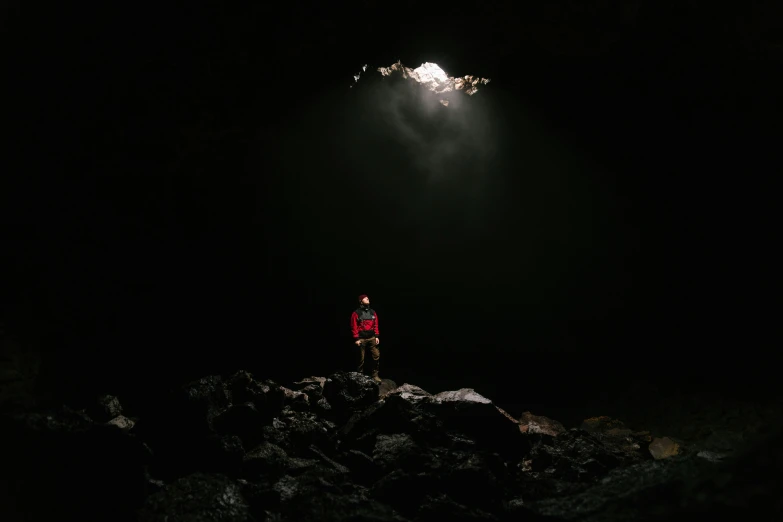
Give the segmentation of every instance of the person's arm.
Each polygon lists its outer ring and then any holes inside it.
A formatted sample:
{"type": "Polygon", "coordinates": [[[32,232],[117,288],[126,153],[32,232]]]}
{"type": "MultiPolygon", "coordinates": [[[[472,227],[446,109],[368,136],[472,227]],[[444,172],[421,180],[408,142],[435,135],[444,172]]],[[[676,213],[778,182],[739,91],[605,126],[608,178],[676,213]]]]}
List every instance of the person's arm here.
{"type": "Polygon", "coordinates": [[[379,334],[378,319],[378,315],[376,311],[375,314],[374,331],[376,338],[379,334]]]}
{"type": "Polygon", "coordinates": [[[359,337],[358,314],[354,311],[351,316],[351,328],[354,341],[358,340],[360,338],[359,337]]]}

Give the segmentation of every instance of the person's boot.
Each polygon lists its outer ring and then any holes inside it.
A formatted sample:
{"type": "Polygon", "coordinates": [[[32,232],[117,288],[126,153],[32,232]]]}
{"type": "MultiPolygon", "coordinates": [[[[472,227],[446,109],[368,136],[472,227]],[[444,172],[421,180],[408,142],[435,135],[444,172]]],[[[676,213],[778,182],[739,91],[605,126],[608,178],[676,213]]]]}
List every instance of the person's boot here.
{"type": "Polygon", "coordinates": [[[374,371],[372,374],[372,376],[373,380],[377,383],[381,383],[382,381],[382,380],[379,376],[378,371],[374,371]]]}

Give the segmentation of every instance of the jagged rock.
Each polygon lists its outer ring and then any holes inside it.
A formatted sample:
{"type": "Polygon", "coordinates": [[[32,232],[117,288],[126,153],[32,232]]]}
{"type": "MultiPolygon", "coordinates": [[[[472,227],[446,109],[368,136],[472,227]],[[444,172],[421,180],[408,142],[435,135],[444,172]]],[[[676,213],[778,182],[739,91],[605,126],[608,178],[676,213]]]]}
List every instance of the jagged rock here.
{"type": "Polygon", "coordinates": [[[294,476],[316,468],[329,469],[341,473],[349,473],[349,469],[328,456],[316,446],[312,445],[309,449],[311,458],[305,458],[291,457],[283,448],[268,442],[264,442],[244,456],[244,477],[255,480],[261,477],[277,477],[286,474],[294,476]]]}
{"type": "Polygon", "coordinates": [[[662,459],[671,457],[680,453],[680,445],[668,437],[664,437],[662,438],[656,438],[650,443],[648,448],[652,456],[656,459],[662,459]]]}
{"type": "Polygon", "coordinates": [[[284,387],[280,387],[284,393],[284,405],[289,407],[297,411],[306,411],[310,409],[310,400],[307,394],[301,391],[295,391],[284,387]]]}
{"type": "Polygon", "coordinates": [[[479,394],[471,388],[463,388],[458,390],[441,392],[435,395],[431,396],[433,400],[431,402],[435,404],[451,403],[456,404],[492,404],[491,400],[479,394]]]}
{"type": "Polygon", "coordinates": [[[179,479],[164,490],[149,497],[139,515],[139,522],[169,522],[173,520],[208,522],[253,522],[248,501],[244,498],[239,484],[222,475],[216,474],[195,473],[179,479]]]}
{"type": "Polygon", "coordinates": [[[373,453],[373,462],[377,465],[385,472],[389,472],[395,469],[411,470],[412,469],[420,469],[425,460],[429,460],[425,450],[415,443],[409,434],[395,434],[389,435],[381,434],[377,437],[375,447],[373,453]]]}
{"type": "Polygon", "coordinates": [[[530,472],[542,472],[554,478],[572,481],[590,480],[602,475],[621,465],[629,465],[644,459],[644,454],[638,446],[629,446],[624,438],[603,435],[599,433],[591,433],[578,429],[573,429],[556,437],[541,435],[528,454],[530,472]]]}
{"type": "Polygon", "coordinates": [[[273,418],[272,425],[263,426],[262,431],[262,435],[264,440],[279,446],[288,445],[288,442],[284,428],[286,428],[286,424],[281,421],[277,418],[273,418]]]}
{"type": "Polygon", "coordinates": [[[383,413],[377,414],[381,409],[385,414],[385,408],[389,402],[385,401],[378,401],[362,411],[356,412],[341,426],[336,434],[338,445],[345,449],[356,446],[357,441],[362,440],[368,440],[368,435],[372,440],[369,447],[362,451],[371,453],[375,443],[375,435],[377,435],[379,421],[382,421],[383,413]]]}
{"type": "Polygon", "coordinates": [[[332,408],[328,401],[324,398],[324,383],[328,380],[324,377],[308,377],[300,381],[294,382],[290,389],[283,388],[286,395],[285,404],[298,411],[311,411],[327,417],[331,417],[332,408]]]}
{"type": "Polygon", "coordinates": [[[117,397],[110,395],[101,395],[96,400],[92,407],[88,409],[88,413],[96,422],[107,422],[123,414],[122,407],[117,397]]]}
{"type": "MultiPolygon", "coordinates": [[[[417,503],[426,494],[437,494],[445,492],[463,497],[470,497],[469,503],[486,506],[498,504],[503,496],[502,484],[506,477],[505,464],[498,454],[479,453],[470,443],[466,451],[455,450],[453,446],[445,447],[437,444],[450,445],[450,437],[416,437],[406,433],[378,433],[375,438],[375,446],[373,450],[373,461],[378,470],[387,476],[380,479],[374,487],[374,494],[377,498],[390,504],[406,516],[413,516],[417,503]],[[406,488],[405,484],[417,484],[398,496],[398,489],[406,488]]],[[[392,402],[406,403],[399,395],[392,402]]],[[[388,404],[382,408],[389,408],[388,404]]]]}
{"type": "Polygon", "coordinates": [[[518,420],[520,424],[520,429],[524,432],[535,434],[544,434],[553,436],[557,436],[566,432],[566,428],[559,422],[544,416],[535,415],[529,412],[524,412],[518,420]]]}
{"type": "Polygon", "coordinates": [[[298,478],[286,475],[281,478],[273,485],[273,489],[279,493],[282,504],[290,505],[295,499],[305,499],[308,493],[314,493],[316,488],[321,490],[322,494],[326,492],[339,494],[341,491],[338,487],[327,480],[321,477],[310,475],[298,478]]]}
{"type": "Polygon", "coordinates": [[[275,415],[284,408],[286,399],[285,392],[282,386],[269,378],[262,381],[253,380],[249,383],[243,381],[243,386],[234,388],[232,392],[232,398],[234,403],[242,402],[244,398],[249,398],[249,402],[252,402],[265,418],[268,418],[275,415]]]}
{"type": "Polygon", "coordinates": [[[499,412],[507,418],[519,426],[520,433],[543,434],[551,436],[557,436],[567,431],[565,427],[559,422],[543,416],[538,416],[525,411],[519,419],[513,417],[500,407],[495,407],[499,412]]]}
{"type": "Polygon", "coordinates": [[[287,453],[279,445],[265,441],[246,453],[243,458],[244,464],[244,470],[248,478],[255,477],[262,475],[273,475],[286,468],[285,462],[288,458],[287,453]]]}
{"type": "Polygon", "coordinates": [[[390,391],[387,395],[398,395],[402,398],[411,401],[415,401],[421,398],[432,397],[432,395],[416,385],[405,383],[404,384],[390,391]]]}
{"type": "Polygon", "coordinates": [[[356,449],[368,454],[374,451],[377,435],[381,433],[387,434],[406,433],[418,440],[445,443],[449,440],[443,428],[443,424],[431,413],[416,408],[416,403],[405,398],[400,394],[389,394],[387,397],[356,413],[340,428],[336,435],[339,440],[339,447],[344,450],[349,449],[356,449]]]}
{"type": "Polygon", "coordinates": [[[292,457],[290,457],[285,460],[285,472],[286,476],[295,477],[309,471],[315,470],[319,468],[320,463],[317,459],[292,457]]]}
{"type": "Polygon", "coordinates": [[[332,436],[336,428],[335,424],[328,420],[320,418],[312,412],[299,412],[287,408],[282,411],[280,416],[273,419],[271,426],[265,426],[262,431],[264,439],[280,446],[292,455],[302,456],[309,455],[309,447],[313,444],[326,450],[333,454],[333,447],[332,436]]]}
{"type": "Polygon", "coordinates": [[[253,374],[244,370],[240,370],[230,375],[225,377],[224,381],[226,386],[230,391],[232,400],[239,402],[246,402],[255,400],[255,391],[259,391],[263,394],[263,386],[254,378],[253,374]]]}
{"type": "Polygon", "coordinates": [[[226,409],[214,419],[213,425],[217,433],[231,435],[238,435],[246,445],[253,446],[262,440],[262,435],[261,431],[264,424],[267,419],[259,412],[254,403],[250,402],[232,405],[226,409]]]}
{"type": "Polygon", "coordinates": [[[328,450],[331,446],[331,436],[336,428],[335,424],[328,420],[319,418],[316,414],[307,412],[284,411],[281,418],[286,424],[285,430],[289,441],[288,445],[295,453],[314,444],[328,450]]]}
{"type": "Polygon", "coordinates": [[[323,377],[311,376],[305,378],[300,381],[293,382],[295,390],[303,391],[303,387],[308,387],[312,385],[316,385],[323,389],[325,381],[326,383],[327,378],[323,377]]]}
{"type": "Polygon", "coordinates": [[[316,402],[322,398],[323,398],[323,385],[318,383],[312,383],[300,389],[299,391],[307,395],[311,402],[315,401],[316,402]]]}
{"type": "Polygon", "coordinates": [[[313,410],[318,413],[325,416],[331,416],[332,410],[331,406],[326,399],[322,397],[314,404],[313,410]]]}
{"type": "Polygon", "coordinates": [[[521,455],[529,449],[529,441],[520,432],[518,425],[512,422],[495,407],[492,401],[470,389],[462,389],[454,391],[443,392],[417,401],[418,407],[425,411],[433,413],[444,425],[447,430],[455,430],[465,435],[483,447],[490,448],[510,457],[521,455]]]}
{"type": "MultiPolygon", "coordinates": [[[[395,435],[379,435],[373,456],[373,460],[378,467],[391,478],[381,480],[377,488],[381,496],[392,484],[388,483],[403,474],[407,477],[414,476],[423,481],[419,488],[425,484],[429,488],[416,494],[434,494],[445,493],[462,498],[469,504],[487,507],[499,503],[503,496],[504,490],[503,484],[507,475],[505,464],[499,455],[469,451],[456,451],[452,449],[437,447],[423,448],[407,435],[397,434],[395,435]]],[[[386,499],[396,509],[398,500],[386,499]]],[[[403,510],[407,508],[403,505],[399,508],[403,510]]]]}
{"type": "Polygon", "coordinates": [[[133,420],[122,415],[118,415],[107,422],[108,425],[116,426],[117,427],[124,431],[129,431],[134,427],[135,423],[133,420]]]}
{"type": "Polygon", "coordinates": [[[199,379],[184,386],[173,402],[172,406],[181,417],[188,419],[191,429],[198,429],[206,434],[212,430],[212,421],[226,409],[232,402],[230,393],[221,377],[216,374],[199,379]]]}
{"type": "Polygon", "coordinates": [[[380,434],[407,433],[418,442],[446,447],[463,446],[491,448],[508,456],[518,457],[529,448],[529,443],[516,424],[504,416],[490,401],[471,390],[461,390],[432,395],[417,387],[403,385],[369,407],[355,414],[338,431],[342,450],[350,448],[370,453],[374,450],[376,437],[380,434]]]}
{"type": "Polygon", "coordinates": [[[329,377],[324,384],[324,396],[332,407],[332,411],[336,418],[341,421],[349,418],[353,413],[369,406],[379,399],[379,389],[377,384],[370,378],[357,372],[337,372],[329,377]]]}
{"type": "Polygon", "coordinates": [[[290,456],[284,449],[277,445],[269,442],[264,442],[244,456],[244,476],[249,479],[257,480],[259,478],[279,477],[284,474],[295,475],[319,465],[319,460],[312,458],[300,458],[290,456]]]}

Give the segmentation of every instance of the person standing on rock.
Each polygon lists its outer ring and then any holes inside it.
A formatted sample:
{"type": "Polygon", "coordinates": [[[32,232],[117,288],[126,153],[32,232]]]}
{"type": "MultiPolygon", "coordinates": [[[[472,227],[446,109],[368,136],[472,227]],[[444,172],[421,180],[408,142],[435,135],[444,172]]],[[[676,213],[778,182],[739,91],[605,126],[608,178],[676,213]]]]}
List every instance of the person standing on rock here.
{"type": "Polygon", "coordinates": [[[351,326],[354,342],[358,349],[358,373],[364,373],[365,353],[369,347],[372,360],[372,365],[371,369],[373,380],[378,383],[382,382],[379,376],[379,366],[380,352],[378,347],[379,341],[378,337],[379,333],[377,313],[370,306],[370,302],[368,296],[363,294],[359,296],[359,300],[360,306],[351,314],[351,326]]]}

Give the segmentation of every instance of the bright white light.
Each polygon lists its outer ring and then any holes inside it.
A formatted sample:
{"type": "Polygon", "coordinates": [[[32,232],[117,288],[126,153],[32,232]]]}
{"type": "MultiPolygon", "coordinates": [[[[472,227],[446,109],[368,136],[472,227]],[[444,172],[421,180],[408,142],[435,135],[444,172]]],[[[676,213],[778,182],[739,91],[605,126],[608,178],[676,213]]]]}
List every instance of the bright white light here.
{"type": "Polygon", "coordinates": [[[410,78],[425,86],[430,90],[437,93],[449,92],[453,90],[453,85],[448,76],[437,64],[426,62],[419,67],[409,72],[410,78]]]}
{"type": "MultiPolygon", "coordinates": [[[[450,77],[439,65],[427,61],[415,69],[408,68],[399,61],[388,67],[379,67],[378,71],[384,76],[390,76],[394,73],[400,73],[404,79],[413,80],[433,93],[442,95],[456,91],[462,91],[471,96],[478,91],[478,86],[488,84],[491,79],[470,75],[458,77],[450,77]]],[[[443,106],[449,106],[449,100],[444,98],[439,100],[443,106]]]]}
{"type": "Polygon", "coordinates": [[[366,71],[368,64],[364,64],[361,68],[362,70],[353,76],[354,81],[355,83],[359,81],[362,72],[366,71]]]}

